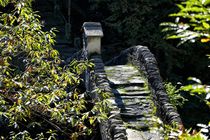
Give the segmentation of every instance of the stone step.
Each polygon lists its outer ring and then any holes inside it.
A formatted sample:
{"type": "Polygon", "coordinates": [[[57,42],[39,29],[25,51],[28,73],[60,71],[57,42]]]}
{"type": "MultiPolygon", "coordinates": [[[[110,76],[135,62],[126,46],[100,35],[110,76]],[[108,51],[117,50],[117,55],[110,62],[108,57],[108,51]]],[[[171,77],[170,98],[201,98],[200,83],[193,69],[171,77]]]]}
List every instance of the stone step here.
{"type": "Polygon", "coordinates": [[[145,107],[149,106],[153,106],[152,103],[153,105],[153,101],[149,98],[147,98],[139,96],[135,97],[137,96],[134,97],[130,96],[115,96],[114,101],[115,99],[116,104],[123,104],[125,106],[127,105],[128,106],[133,103],[135,102],[137,105],[137,106],[141,107],[141,106],[145,107]]]}
{"type": "Polygon", "coordinates": [[[164,138],[161,138],[160,134],[156,133],[153,133],[149,131],[140,131],[133,129],[128,129],[130,128],[126,129],[127,136],[128,140],[160,140],[164,138]]]}
{"type": "Polygon", "coordinates": [[[127,98],[119,97],[115,97],[115,101],[118,102],[123,102],[125,105],[129,103],[135,103],[133,102],[140,104],[142,104],[151,103],[151,99],[139,98],[133,97],[135,98],[127,98]]]}
{"type": "Polygon", "coordinates": [[[150,122],[157,123],[161,123],[163,122],[159,122],[158,118],[154,116],[146,115],[148,116],[145,116],[141,118],[130,118],[124,119],[126,118],[122,119],[126,122],[139,122],[137,121],[144,122],[150,122]]]}
{"type": "Polygon", "coordinates": [[[147,104],[143,104],[133,103],[129,103],[123,104],[125,103],[118,103],[120,102],[114,104],[112,105],[116,105],[116,106],[121,109],[124,108],[128,107],[126,108],[132,107],[136,107],[137,110],[138,105],[141,106],[142,111],[144,108],[152,108],[151,105],[147,104]]]}
{"type": "Polygon", "coordinates": [[[151,128],[157,127],[159,124],[158,120],[152,119],[151,120],[151,115],[149,120],[147,117],[137,118],[131,118],[123,119],[124,123],[127,124],[131,124],[131,125],[136,123],[143,124],[141,123],[145,123],[149,125],[150,125],[151,128]]]}
{"type": "Polygon", "coordinates": [[[125,127],[134,129],[139,130],[145,130],[143,131],[148,130],[150,130],[148,129],[154,125],[150,124],[149,124],[145,122],[136,122],[134,123],[127,123],[126,122],[125,127]]]}
{"type": "Polygon", "coordinates": [[[150,117],[152,117],[151,113],[150,115],[145,113],[146,114],[141,113],[135,114],[124,113],[120,113],[122,120],[127,121],[130,119],[144,118],[145,116],[145,118],[150,117]]]}
{"type": "Polygon", "coordinates": [[[115,96],[136,96],[132,98],[135,98],[137,96],[142,96],[143,97],[148,96],[149,98],[150,94],[150,91],[146,90],[145,92],[145,90],[141,91],[131,91],[127,92],[122,90],[123,89],[120,90],[116,89],[112,89],[112,93],[113,92],[115,96]]]}
{"type": "MultiPolygon", "coordinates": [[[[134,108],[139,109],[139,108],[143,110],[145,108],[153,108],[153,106],[149,103],[145,103],[139,104],[139,103],[134,105],[132,104],[128,104],[124,105],[124,109],[125,107],[130,108],[134,108]]],[[[122,108],[123,108],[123,107],[122,106],[122,108]]]]}
{"type": "Polygon", "coordinates": [[[144,78],[141,77],[139,71],[135,68],[131,66],[127,65],[118,65],[116,66],[106,66],[105,69],[109,82],[110,80],[110,85],[112,88],[121,87],[132,87],[130,86],[137,87],[144,87],[145,83],[146,83],[144,79],[144,78]]]}
{"type": "Polygon", "coordinates": [[[134,106],[132,107],[128,106],[130,107],[126,106],[124,108],[120,108],[120,111],[123,113],[134,113],[135,114],[139,112],[144,112],[142,111],[146,112],[145,111],[149,114],[149,113],[153,113],[154,112],[154,108],[151,106],[143,107],[145,106],[134,106]]]}
{"type": "Polygon", "coordinates": [[[145,87],[145,82],[142,81],[141,83],[130,83],[126,81],[120,81],[118,80],[117,82],[117,80],[113,82],[114,81],[110,81],[110,78],[108,78],[110,85],[111,88],[116,88],[129,87],[133,86],[136,87],[134,86],[141,88],[145,87]]]}
{"type": "Polygon", "coordinates": [[[123,78],[123,79],[116,78],[115,80],[112,76],[112,78],[109,78],[109,80],[112,85],[121,86],[125,87],[126,86],[141,86],[141,87],[145,85],[145,81],[138,79],[127,79],[127,80],[123,78]]]}
{"type": "Polygon", "coordinates": [[[139,121],[136,119],[137,120],[126,118],[127,119],[123,118],[124,126],[127,128],[132,128],[138,130],[145,130],[143,131],[148,130],[152,130],[153,128],[153,130],[157,129],[157,126],[158,128],[160,124],[156,121],[154,120],[143,120],[139,121]]]}
{"type": "Polygon", "coordinates": [[[128,102],[129,101],[126,102],[121,99],[117,98],[113,98],[115,99],[111,98],[107,100],[111,103],[109,104],[115,105],[121,108],[125,107],[126,105],[127,107],[134,106],[139,106],[146,107],[151,106],[151,103],[145,102],[146,101],[136,102],[132,102],[134,101],[128,102]]]}
{"type": "Polygon", "coordinates": [[[115,89],[122,93],[127,92],[133,92],[144,91],[149,90],[147,88],[143,87],[135,86],[131,85],[131,86],[117,87],[119,88],[115,89]]]}
{"type": "Polygon", "coordinates": [[[118,70],[114,70],[114,69],[109,71],[108,69],[108,72],[106,68],[106,71],[108,75],[112,75],[114,77],[124,76],[125,77],[131,77],[131,76],[135,78],[136,77],[141,77],[140,73],[138,72],[140,71],[133,69],[135,70],[131,71],[133,70],[129,71],[120,70],[122,71],[118,70]]]}
{"type": "Polygon", "coordinates": [[[120,96],[116,95],[115,98],[116,99],[121,99],[125,102],[134,100],[138,102],[142,102],[143,99],[143,101],[146,100],[148,102],[152,102],[152,101],[149,97],[145,96],[122,96],[118,95],[120,96]]]}
{"type": "Polygon", "coordinates": [[[134,116],[139,116],[150,115],[148,114],[153,115],[154,115],[153,111],[154,113],[154,109],[150,108],[144,109],[142,107],[142,110],[138,109],[135,110],[134,108],[132,109],[126,109],[126,107],[124,108],[122,108],[120,109],[121,113],[120,111],[121,116],[131,116],[136,117],[134,116]]]}
{"type": "Polygon", "coordinates": [[[130,65],[116,65],[114,66],[108,66],[106,67],[106,71],[114,71],[112,70],[116,71],[119,70],[117,71],[122,71],[123,68],[123,71],[132,71],[137,72],[138,70],[132,66],[130,65]]]}
{"type": "Polygon", "coordinates": [[[118,73],[118,75],[117,76],[111,75],[110,74],[106,72],[108,77],[109,77],[109,80],[115,84],[120,84],[135,83],[145,83],[145,82],[142,77],[138,76],[134,75],[136,76],[130,75],[126,75],[118,73]]]}

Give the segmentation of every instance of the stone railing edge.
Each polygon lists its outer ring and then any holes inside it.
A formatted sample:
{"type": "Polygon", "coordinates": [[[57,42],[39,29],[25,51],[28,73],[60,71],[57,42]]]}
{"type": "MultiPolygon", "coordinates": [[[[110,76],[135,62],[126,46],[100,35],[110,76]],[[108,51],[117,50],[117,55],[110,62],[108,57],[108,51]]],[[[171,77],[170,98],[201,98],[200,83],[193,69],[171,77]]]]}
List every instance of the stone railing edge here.
{"type": "Polygon", "coordinates": [[[141,45],[133,47],[132,51],[131,53],[133,54],[128,55],[129,58],[132,63],[145,73],[146,77],[148,78],[148,82],[152,91],[154,100],[157,101],[156,105],[159,112],[157,112],[157,115],[161,117],[162,121],[167,124],[173,125],[174,123],[177,124],[182,125],[182,122],[180,116],[177,111],[175,107],[170,103],[169,104],[169,99],[167,94],[161,77],[160,74],[156,59],[155,58],[154,56],[146,46],[139,46],[141,45]]]}
{"type": "MultiPolygon", "coordinates": [[[[119,108],[115,105],[113,105],[110,107],[109,115],[108,115],[109,117],[107,121],[102,121],[100,124],[100,130],[102,138],[102,140],[110,140],[114,139],[127,140],[126,132],[126,128],[123,126],[123,122],[121,117],[119,108]]],[[[94,65],[95,63],[94,71],[90,73],[90,81],[89,85],[90,93],[92,98],[98,98],[97,95],[98,97],[97,89],[99,89],[105,92],[112,93],[112,90],[109,84],[104,68],[104,64],[101,58],[101,55],[94,55],[89,58],[93,61],[94,65]]]]}

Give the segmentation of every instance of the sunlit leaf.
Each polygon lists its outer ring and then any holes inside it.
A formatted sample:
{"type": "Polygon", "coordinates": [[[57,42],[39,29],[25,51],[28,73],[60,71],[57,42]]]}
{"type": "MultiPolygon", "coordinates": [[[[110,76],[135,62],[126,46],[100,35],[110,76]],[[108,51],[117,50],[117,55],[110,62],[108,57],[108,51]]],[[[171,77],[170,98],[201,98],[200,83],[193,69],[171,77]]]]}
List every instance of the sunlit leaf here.
{"type": "Polygon", "coordinates": [[[201,41],[203,43],[209,42],[210,40],[210,38],[202,38],[201,41]]]}
{"type": "Polygon", "coordinates": [[[188,80],[191,80],[197,83],[201,84],[201,80],[197,78],[193,77],[189,77],[188,80]]]}

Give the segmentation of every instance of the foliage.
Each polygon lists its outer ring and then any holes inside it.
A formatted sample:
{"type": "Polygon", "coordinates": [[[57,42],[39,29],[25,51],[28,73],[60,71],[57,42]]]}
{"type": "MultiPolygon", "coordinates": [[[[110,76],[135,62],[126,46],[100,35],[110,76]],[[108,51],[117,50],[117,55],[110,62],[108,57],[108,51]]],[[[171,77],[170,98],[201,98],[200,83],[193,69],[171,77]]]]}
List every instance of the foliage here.
{"type": "MultiPolygon", "coordinates": [[[[209,0],[188,0],[184,1],[181,1],[180,4],[177,4],[179,11],[176,13],[170,14],[171,17],[176,17],[176,18],[175,22],[167,22],[160,24],[165,27],[162,31],[167,32],[167,34],[166,38],[171,39],[179,39],[181,40],[179,44],[177,45],[180,45],[187,42],[187,41],[196,42],[197,40],[201,40],[197,42],[200,42],[205,43],[210,41],[210,28],[209,24],[210,14],[210,10],[209,6],[210,2],[209,0]]],[[[187,92],[203,101],[209,106],[209,86],[207,85],[203,85],[199,79],[192,77],[191,77],[187,79],[191,81],[192,82],[188,85],[180,87],[180,91],[184,91],[187,92]]],[[[197,133],[194,136],[190,135],[188,131],[187,131],[178,137],[181,139],[197,139],[195,140],[206,139],[202,136],[201,132],[197,133]]],[[[208,134],[207,135],[209,136],[209,132],[207,132],[208,134]]],[[[196,66],[199,67],[199,65],[196,66]]]]}
{"type": "Polygon", "coordinates": [[[179,44],[179,45],[185,43],[183,42],[190,41],[195,42],[196,39],[201,39],[201,42],[209,42],[210,40],[210,21],[209,23],[210,17],[210,6],[209,8],[210,1],[208,0],[186,0],[188,1],[184,1],[177,5],[179,9],[180,10],[176,13],[175,13],[168,15],[172,17],[177,17],[176,18],[175,22],[166,22],[161,24],[161,25],[166,27],[162,30],[168,33],[167,37],[165,38],[172,39],[176,39],[178,38],[182,40],[179,44]]]}
{"type": "Polygon", "coordinates": [[[184,86],[181,87],[180,90],[188,92],[193,96],[199,97],[198,98],[202,101],[204,101],[210,108],[210,100],[209,102],[210,96],[210,86],[206,85],[203,85],[199,79],[193,77],[189,77],[188,80],[193,81],[193,83],[188,85],[184,86]]]}
{"type": "Polygon", "coordinates": [[[177,90],[176,86],[173,86],[172,83],[168,82],[170,83],[165,83],[165,85],[164,85],[168,95],[170,102],[173,106],[178,107],[176,106],[182,107],[185,101],[187,101],[187,99],[186,99],[180,95],[179,90],[177,90]]]}
{"type": "Polygon", "coordinates": [[[181,140],[207,140],[207,137],[205,136],[200,132],[196,132],[193,134],[190,133],[191,130],[185,130],[185,132],[181,133],[182,134],[177,137],[181,140]]]}
{"type": "MultiPolygon", "coordinates": [[[[188,41],[195,42],[199,40],[198,42],[206,43],[210,41],[210,21],[209,23],[210,17],[210,1],[208,0],[189,0],[185,1],[181,1],[177,6],[179,9],[179,11],[175,13],[170,14],[169,16],[174,18],[175,16],[175,21],[173,22],[164,22],[160,24],[164,27],[165,27],[162,31],[167,33],[166,38],[169,39],[179,39],[181,40],[178,46],[188,41]]],[[[206,50],[204,50],[205,54],[209,49],[206,49],[207,47],[209,48],[209,46],[201,48],[206,50]]],[[[200,46],[202,45],[200,44],[195,44],[200,46]]],[[[195,49],[196,53],[199,53],[196,51],[195,49]]]]}
{"type": "Polygon", "coordinates": [[[165,140],[172,139],[187,140],[207,140],[208,138],[207,136],[201,133],[201,131],[197,132],[196,130],[188,129],[180,129],[177,127],[172,127],[169,125],[164,125],[164,129],[163,133],[164,137],[165,140]]]}
{"type": "Polygon", "coordinates": [[[200,132],[193,135],[189,134],[189,132],[184,132],[186,133],[181,133],[183,134],[179,136],[179,139],[182,140],[206,140],[206,139],[200,132]]]}
{"type": "MultiPolygon", "coordinates": [[[[171,14],[169,15],[176,18],[175,22],[166,22],[161,24],[162,26],[166,26],[163,30],[163,31],[168,33],[167,38],[170,39],[176,39],[178,38],[182,41],[178,44],[182,44],[189,40],[195,43],[195,39],[202,39],[199,41],[204,42],[209,42],[210,40],[210,27],[209,23],[210,15],[210,10],[209,6],[210,2],[209,0],[188,0],[176,5],[179,7],[179,12],[171,14]]],[[[200,80],[195,78],[188,78],[188,79],[193,81],[197,83],[195,84],[191,84],[187,86],[184,86],[180,89],[182,90],[190,92],[193,96],[196,93],[200,95],[205,95],[201,98],[208,104],[210,103],[205,99],[208,94],[209,90],[209,87],[205,85],[202,85],[200,80]]]]}
{"type": "Polygon", "coordinates": [[[1,13],[0,18],[0,103],[0,139],[24,139],[28,140],[33,139],[47,139],[51,140],[56,139],[75,139],[84,135],[91,134],[95,127],[97,118],[104,118],[104,110],[105,102],[87,100],[84,93],[77,88],[82,81],[80,77],[87,67],[92,68],[93,64],[87,61],[74,61],[69,65],[63,66],[57,51],[52,48],[55,42],[53,29],[47,32],[42,32],[42,25],[40,24],[39,17],[31,8],[31,4],[32,0],[0,0],[1,9],[10,7],[8,12],[1,13]]]}

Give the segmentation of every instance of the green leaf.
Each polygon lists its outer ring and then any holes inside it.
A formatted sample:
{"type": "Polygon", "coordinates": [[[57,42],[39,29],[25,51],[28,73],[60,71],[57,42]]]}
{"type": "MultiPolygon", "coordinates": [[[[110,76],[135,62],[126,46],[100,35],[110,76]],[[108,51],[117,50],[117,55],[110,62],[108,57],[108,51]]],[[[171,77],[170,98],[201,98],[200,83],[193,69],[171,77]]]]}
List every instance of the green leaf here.
{"type": "Polygon", "coordinates": [[[89,120],[90,125],[91,125],[95,122],[96,118],[94,117],[90,117],[89,120]]]}
{"type": "Polygon", "coordinates": [[[204,28],[209,29],[210,29],[210,25],[207,23],[206,22],[202,22],[202,23],[204,27],[204,28]]]}
{"type": "Polygon", "coordinates": [[[210,4],[210,0],[202,0],[204,5],[206,6],[210,4]]]}
{"type": "Polygon", "coordinates": [[[190,77],[186,80],[190,80],[195,82],[199,84],[202,84],[200,79],[199,79],[195,77],[190,77]]]}
{"type": "Polygon", "coordinates": [[[0,0],[0,5],[4,7],[7,5],[8,5],[9,1],[10,0],[0,0]]]}

